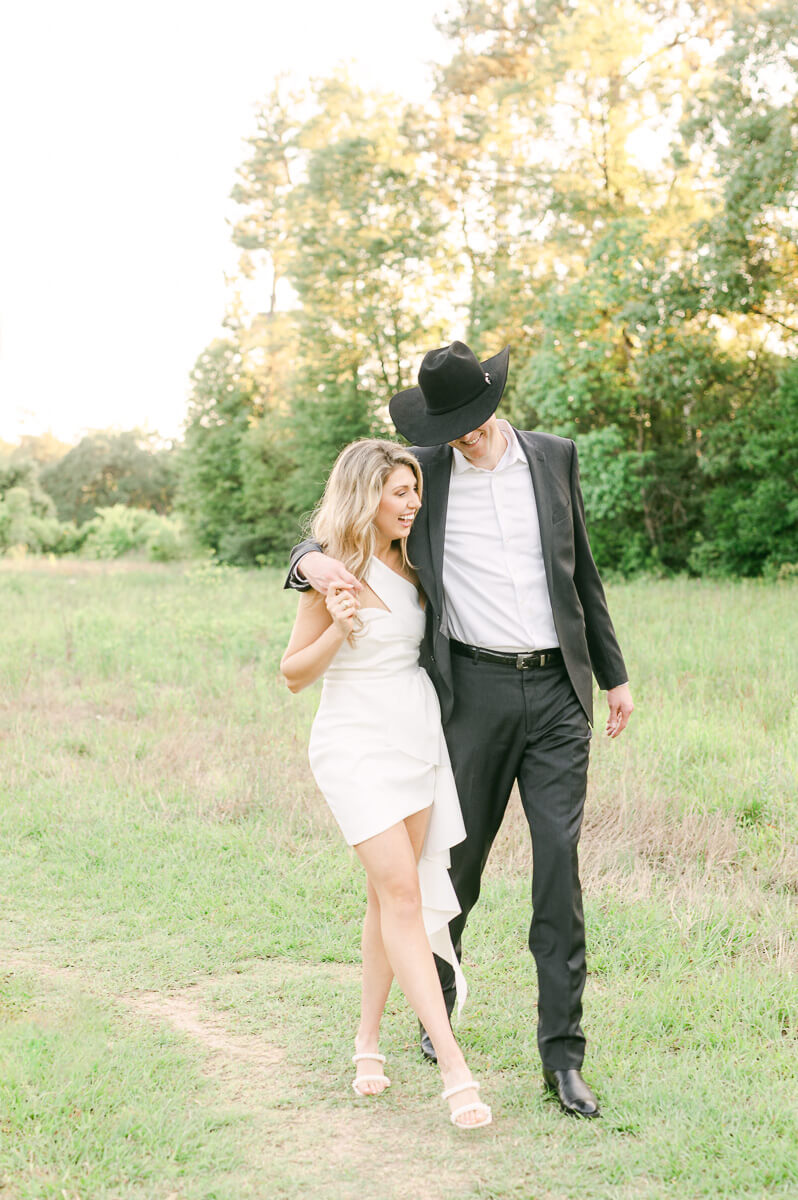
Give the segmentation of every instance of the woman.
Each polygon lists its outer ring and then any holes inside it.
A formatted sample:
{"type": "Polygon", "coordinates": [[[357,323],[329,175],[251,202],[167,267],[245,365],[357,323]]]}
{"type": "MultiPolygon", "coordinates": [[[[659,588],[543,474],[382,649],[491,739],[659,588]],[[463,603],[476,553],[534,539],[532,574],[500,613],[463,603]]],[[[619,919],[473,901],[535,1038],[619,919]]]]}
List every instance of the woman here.
{"type": "Polygon", "coordinates": [[[433,950],[455,967],[460,1005],[465,997],[465,983],[448,933],[448,922],[460,909],[448,875],[449,849],[464,838],[464,829],[442,730],[436,693],[417,659],[426,621],[417,580],[406,553],[406,540],[421,503],[422,477],[414,456],[389,441],[365,440],[346,446],[335,463],[313,521],[313,536],[361,581],[360,593],[338,588],[324,597],[312,591],[301,594],[296,621],[280,667],[292,693],[325,676],[320,706],[312,730],[309,753],[313,774],[344,834],[366,869],[368,898],[362,938],[363,968],[361,1018],[356,1040],[354,1091],[362,1096],[379,1094],[389,1086],[378,1047],[379,1025],[394,975],[436,1048],[452,1122],[462,1130],[485,1126],[492,1120],[452,1033],[433,958],[433,950]]]}

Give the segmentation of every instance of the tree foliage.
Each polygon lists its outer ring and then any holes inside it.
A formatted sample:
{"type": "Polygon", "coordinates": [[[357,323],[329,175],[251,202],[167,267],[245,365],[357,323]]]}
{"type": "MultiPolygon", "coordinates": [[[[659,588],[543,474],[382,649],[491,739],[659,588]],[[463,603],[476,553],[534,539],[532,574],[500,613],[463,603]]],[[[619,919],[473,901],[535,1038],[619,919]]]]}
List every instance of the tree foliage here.
{"type": "Polygon", "coordinates": [[[166,513],[171,509],[176,485],[176,466],[173,453],[158,446],[154,436],[134,430],[125,432],[99,431],[88,434],[62,457],[41,471],[41,485],[55,502],[60,519],[81,525],[92,519],[98,509],[119,504],[166,513]]]}
{"type": "Polygon", "coordinates": [[[227,317],[229,339],[207,351],[196,374],[183,463],[182,503],[204,544],[236,562],[278,556],[317,497],[336,452],[353,437],[385,432],[389,396],[412,383],[423,351],[461,336],[485,356],[511,344],[511,372],[502,410],[521,426],[539,427],[577,439],[592,539],[601,564],[627,571],[646,569],[755,573],[798,558],[798,514],[790,498],[796,441],[794,362],[797,347],[798,57],[793,4],[752,0],[734,9],[716,0],[458,0],[440,23],[452,50],[426,103],[413,105],[357,88],[340,72],[299,94],[279,83],[264,103],[233,193],[240,213],[232,234],[241,254],[241,294],[259,292],[254,314],[238,300],[227,317]]]}
{"type": "MultiPolygon", "coordinates": [[[[70,443],[63,442],[48,431],[40,435],[22,435],[17,444],[7,448],[6,455],[13,461],[32,461],[42,466],[53,463],[64,457],[72,447],[70,443]]],[[[0,454],[4,448],[0,446],[0,454]]]]}
{"type": "Polygon", "coordinates": [[[12,490],[21,489],[25,491],[32,515],[45,518],[54,516],[56,511],[54,501],[41,485],[39,468],[37,463],[30,458],[17,456],[13,451],[6,457],[0,457],[0,499],[4,499],[12,490]]]}

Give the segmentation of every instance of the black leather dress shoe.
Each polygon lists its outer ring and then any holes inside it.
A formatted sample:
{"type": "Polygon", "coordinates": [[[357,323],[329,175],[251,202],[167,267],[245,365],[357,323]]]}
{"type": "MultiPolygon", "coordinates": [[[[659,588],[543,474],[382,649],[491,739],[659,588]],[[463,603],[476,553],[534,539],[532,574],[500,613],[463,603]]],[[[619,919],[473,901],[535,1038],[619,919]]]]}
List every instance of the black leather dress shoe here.
{"type": "Polygon", "coordinates": [[[544,1082],[548,1091],[557,1095],[562,1109],[566,1114],[589,1118],[600,1117],[600,1110],[595,1097],[577,1069],[549,1070],[544,1068],[543,1073],[544,1082]]]}
{"type": "Polygon", "coordinates": [[[421,1038],[420,1045],[423,1056],[428,1060],[437,1064],[437,1054],[428,1034],[425,1029],[421,1025],[421,1038]]]}

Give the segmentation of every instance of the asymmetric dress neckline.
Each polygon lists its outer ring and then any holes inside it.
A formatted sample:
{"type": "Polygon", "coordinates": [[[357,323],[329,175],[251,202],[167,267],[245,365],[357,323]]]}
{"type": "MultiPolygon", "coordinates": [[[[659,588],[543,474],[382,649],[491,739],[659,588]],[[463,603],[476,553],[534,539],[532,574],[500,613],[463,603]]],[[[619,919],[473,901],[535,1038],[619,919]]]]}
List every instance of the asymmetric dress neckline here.
{"type": "MultiPolygon", "coordinates": [[[[382,574],[383,578],[387,580],[390,586],[393,583],[390,577],[404,584],[414,592],[416,598],[418,598],[418,589],[414,583],[406,577],[393,569],[376,556],[372,556],[369,562],[365,573],[366,581],[373,592],[385,603],[380,591],[369,582],[368,576],[373,573],[375,567],[379,568],[376,574],[382,574]]],[[[419,608],[421,608],[420,600],[419,602],[419,608]]]]}

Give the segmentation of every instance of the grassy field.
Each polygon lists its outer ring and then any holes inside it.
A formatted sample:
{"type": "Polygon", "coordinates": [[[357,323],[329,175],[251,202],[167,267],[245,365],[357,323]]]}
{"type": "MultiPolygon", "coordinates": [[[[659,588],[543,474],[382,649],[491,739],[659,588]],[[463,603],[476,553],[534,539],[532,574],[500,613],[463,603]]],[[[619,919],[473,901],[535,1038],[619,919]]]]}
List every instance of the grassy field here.
{"type": "Polygon", "coordinates": [[[0,809],[2,824],[0,970],[0,1196],[14,1200],[273,1200],[540,1200],[795,1196],[798,1191],[796,1100],[796,796],[798,773],[798,587],[792,583],[642,582],[613,587],[609,598],[631,673],[637,709],[629,732],[616,744],[595,736],[582,856],[588,934],[587,1075],[603,1103],[602,1121],[572,1122],[543,1096],[536,1053],[534,972],[525,942],[529,916],[529,843],[515,802],[488,867],[488,881],[467,933],[465,962],[472,993],[458,1031],[495,1113],[492,1128],[465,1136],[449,1127],[436,1072],[417,1054],[414,1019],[395,991],[382,1041],[394,1087],[378,1102],[356,1101],[348,1084],[359,992],[358,941],[364,894],[359,866],[337,834],[309,774],[304,751],[316,695],[289,696],[276,672],[295,606],[276,575],[213,568],[1,563],[0,568],[0,809]]]}

